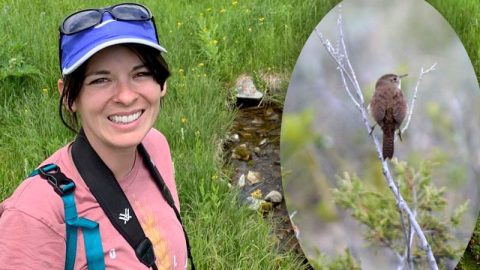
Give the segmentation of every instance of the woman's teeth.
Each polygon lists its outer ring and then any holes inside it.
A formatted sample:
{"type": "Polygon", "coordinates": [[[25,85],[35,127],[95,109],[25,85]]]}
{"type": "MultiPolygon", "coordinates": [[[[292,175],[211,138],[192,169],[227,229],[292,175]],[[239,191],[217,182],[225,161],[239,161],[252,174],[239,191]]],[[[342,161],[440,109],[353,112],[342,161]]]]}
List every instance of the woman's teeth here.
{"type": "Polygon", "coordinates": [[[139,111],[130,115],[121,115],[123,116],[116,115],[110,116],[109,119],[110,120],[116,123],[123,124],[128,124],[136,120],[141,116],[142,112],[139,111]]]}

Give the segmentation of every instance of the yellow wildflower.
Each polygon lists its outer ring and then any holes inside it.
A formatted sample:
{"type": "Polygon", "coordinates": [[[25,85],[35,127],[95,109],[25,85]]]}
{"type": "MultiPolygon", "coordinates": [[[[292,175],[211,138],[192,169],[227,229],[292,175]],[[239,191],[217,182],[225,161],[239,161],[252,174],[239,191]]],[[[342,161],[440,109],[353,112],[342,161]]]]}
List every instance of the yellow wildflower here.
{"type": "Polygon", "coordinates": [[[261,199],[263,196],[262,191],[260,189],[256,189],[255,191],[250,194],[252,198],[259,199],[261,199]]]}

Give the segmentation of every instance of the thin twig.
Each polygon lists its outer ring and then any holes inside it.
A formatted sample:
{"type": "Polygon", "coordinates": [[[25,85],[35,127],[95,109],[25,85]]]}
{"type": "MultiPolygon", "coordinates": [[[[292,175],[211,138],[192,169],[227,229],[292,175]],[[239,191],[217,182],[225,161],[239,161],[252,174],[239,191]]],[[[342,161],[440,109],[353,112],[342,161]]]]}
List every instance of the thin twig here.
{"type": "MultiPolygon", "coordinates": [[[[360,112],[367,132],[370,132],[370,126],[366,110],[363,101],[363,95],[353,71],[351,64],[348,65],[349,70],[346,69],[342,62],[344,57],[349,64],[350,62],[346,53],[346,47],[344,41],[342,28],[340,24],[339,28],[340,34],[340,40],[343,50],[344,55],[339,50],[335,50],[328,39],[324,39],[322,34],[320,33],[316,27],[315,31],[321,42],[337,65],[342,77],[342,79],[345,89],[353,102],[360,112]],[[349,79],[350,83],[356,88],[356,93],[361,101],[359,103],[354,97],[346,82],[345,76],[349,79]]],[[[374,143],[378,157],[382,165],[382,171],[388,186],[391,190],[395,198],[401,217],[403,212],[406,214],[413,230],[418,237],[420,242],[420,248],[424,250],[427,255],[427,260],[431,269],[437,270],[438,268],[434,255],[422,229],[416,220],[416,213],[412,212],[400,193],[391,174],[386,160],[383,160],[383,157],[380,144],[377,138],[372,135],[371,137],[374,143]]],[[[413,113],[414,101],[415,101],[419,83],[424,74],[434,70],[435,64],[426,71],[422,69],[420,77],[415,90],[414,98],[412,101],[411,110],[413,113]]],[[[411,111],[406,125],[407,128],[411,117],[411,111]]],[[[341,13],[337,22],[341,24],[341,13]]],[[[412,241],[413,236],[412,234],[409,241],[412,241]]],[[[341,5],[339,5],[339,10],[341,10],[341,5]]]]}
{"type": "MultiPolygon", "coordinates": [[[[315,28],[315,32],[328,53],[337,64],[338,65],[337,69],[343,74],[345,74],[352,85],[355,85],[355,81],[344,66],[342,62],[343,55],[340,55],[338,50],[335,50],[328,39],[324,39],[322,34],[321,33],[317,28],[315,28]]],[[[353,95],[348,87],[347,88],[347,92],[357,106],[360,106],[358,101],[353,97],[353,95]]]]}
{"type": "Polygon", "coordinates": [[[360,108],[361,106],[354,97],[351,92],[349,88],[348,87],[346,80],[345,75],[343,70],[339,69],[340,74],[344,85],[346,89],[347,94],[348,94],[354,103],[357,108],[360,108]]]}
{"type": "Polygon", "coordinates": [[[360,102],[363,106],[364,100],[363,95],[357,79],[353,68],[349,59],[344,39],[343,30],[343,22],[341,10],[342,6],[340,3],[338,7],[339,11],[337,23],[337,27],[339,31],[339,36],[340,42],[339,42],[342,46],[342,47],[348,67],[351,72],[353,82],[352,82],[355,88],[356,92],[357,95],[360,100],[360,102]]]}
{"type": "MultiPolygon", "coordinates": [[[[415,175],[413,179],[412,190],[413,204],[412,206],[413,210],[413,214],[416,219],[417,214],[417,210],[418,202],[417,197],[416,182],[416,178],[415,175]]],[[[410,252],[411,252],[413,241],[414,232],[410,223],[410,227],[409,234],[410,232],[409,241],[409,247],[408,245],[410,252]]],[[[411,265],[411,269],[414,270],[413,259],[413,257],[411,253],[410,254],[408,254],[409,264],[411,265]]]]}
{"type": "Polygon", "coordinates": [[[408,117],[407,115],[407,120],[404,126],[401,130],[402,135],[407,129],[409,125],[413,111],[415,103],[417,96],[418,89],[421,81],[422,80],[424,75],[432,71],[434,71],[437,64],[438,63],[434,63],[431,67],[424,71],[423,66],[421,69],[420,74],[414,89],[414,93],[412,99],[410,107],[409,105],[408,117]]]}
{"type": "MultiPolygon", "coordinates": [[[[407,254],[409,254],[409,247],[408,249],[409,241],[409,236],[407,231],[407,227],[406,227],[403,215],[403,212],[402,212],[400,207],[397,206],[398,211],[400,216],[400,222],[402,229],[404,239],[405,243],[405,245],[407,248],[407,254]]],[[[404,255],[401,260],[401,264],[403,267],[405,257],[404,255]]]]}

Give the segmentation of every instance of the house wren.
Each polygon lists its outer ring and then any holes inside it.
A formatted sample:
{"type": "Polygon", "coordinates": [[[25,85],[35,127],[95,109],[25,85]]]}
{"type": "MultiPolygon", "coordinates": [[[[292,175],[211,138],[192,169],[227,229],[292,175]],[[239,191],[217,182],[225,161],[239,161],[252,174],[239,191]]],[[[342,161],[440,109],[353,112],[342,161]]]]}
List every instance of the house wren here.
{"type": "MultiPolygon", "coordinates": [[[[394,140],[395,130],[399,129],[402,122],[406,116],[407,108],[407,104],[401,91],[401,78],[407,76],[407,74],[401,75],[387,74],[380,77],[376,83],[374,93],[371,101],[369,107],[371,115],[381,128],[383,132],[383,138],[382,151],[383,159],[392,158],[394,151],[394,140]]],[[[399,131],[399,136],[401,140],[401,132],[399,131]]]]}

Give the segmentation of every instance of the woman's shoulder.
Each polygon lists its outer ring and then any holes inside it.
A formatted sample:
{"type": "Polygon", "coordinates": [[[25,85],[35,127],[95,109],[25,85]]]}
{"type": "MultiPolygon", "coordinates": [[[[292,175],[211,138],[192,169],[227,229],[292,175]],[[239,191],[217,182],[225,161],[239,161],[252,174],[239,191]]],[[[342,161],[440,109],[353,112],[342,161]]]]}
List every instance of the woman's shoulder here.
{"type": "MultiPolygon", "coordinates": [[[[39,221],[50,227],[56,227],[60,225],[64,226],[63,202],[61,196],[57,194],[47,180],[38,175],[25,178],[10,197],[1,203],[0,209],[0,213],[7,211],[11,211],[22,215],[26,215],[39,221]]],[[[42,163],[40,166],[51,163],[62,164],[62,151],[66,150],[62,148],[56,152],[42,163]]]]}
{"type": "Polygon", "coordinates": [[[63,203],[61,197],[55,192],[53,188],[48,182],[37,175],[26,179],[21,183],[11,196],[2,203],[2,211],[16,211],[43,221],[50,220],[63,220],[63,203]]]}
{"type": "Polygon", "coordinates": [[[163,133],[162,133],[158,130],[152,127],[145,137],[143,141],[144,145],[146,143],[163,143],[168,144],[166,139],[163,133]]]}
{"type": "Polygon", "coordinates": [[[161,155],[165,155],[166,154],[170,155],[170,149],[167,141],[165,136],[158,130],[154,128],[151,128],[151,129],[147,134],[142,142],[142,143],[149,152],[150,154],[155,154],[156,153],[161,155]]]}

